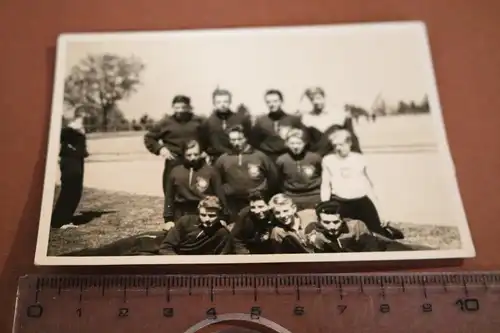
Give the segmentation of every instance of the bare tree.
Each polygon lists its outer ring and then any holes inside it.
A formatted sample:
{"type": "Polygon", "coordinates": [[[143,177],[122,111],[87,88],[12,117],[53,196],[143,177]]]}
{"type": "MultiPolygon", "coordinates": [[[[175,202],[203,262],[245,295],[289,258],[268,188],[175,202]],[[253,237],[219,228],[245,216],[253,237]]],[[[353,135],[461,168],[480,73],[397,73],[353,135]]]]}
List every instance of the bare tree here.
{"type": "Polygon", "coordinates": [[[125,57],[114,54],[105,53],[101,54],[88,55],[72,68],[65,80],[64,95],[64,102],[71,106],[81,105],[81,104],[94,107],[102,113],[102,131],[108,131],[108,115],[110,111],[114,109],[116,102],[120,100],[126,99],[136,92],[141,82],[141,74],[145,66],[141,60],[135,56],[125,57]]]}

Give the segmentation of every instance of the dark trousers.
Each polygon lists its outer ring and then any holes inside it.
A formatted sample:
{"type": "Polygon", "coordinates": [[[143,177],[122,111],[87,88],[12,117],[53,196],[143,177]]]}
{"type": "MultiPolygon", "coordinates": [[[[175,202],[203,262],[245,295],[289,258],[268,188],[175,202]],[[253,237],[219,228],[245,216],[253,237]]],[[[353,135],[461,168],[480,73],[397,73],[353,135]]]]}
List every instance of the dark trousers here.
{"type": "Polygon", "coordinates": [[[377,210],[374,204],[370,198],[366,196],[360,198],[352,199],[345,199],[333,196],[331,199],[340,203],[340,214],[342,217],[360,220],[365,223],[369,230],[383,235],[387,234],[381,225],[381,221],[377,210]]]}
{"type": "Polygon", "coordinates": [[[230,220],[229,223],[235,223],[241,210],[249,205],[248,200],[248,198],[244,197],[234,197],[228,196],[227,198],[226,196],[227,204],[227,213],[230,215],[228,216],[230,220]]]}
{"type": "Polygon", "coordinates": [[[166,193],[168,178],[171,172],[174,167],[181,164],[182,163],[180,159],[176,158],[177,159],[169,160],[165,159],[165,163],[162,178],[162,186],[165,200],[164,201],[164,217],[166,217],[166,211],[167,213],[166,207],[167,203],[166,198],[166,193]]]}
{"type": "Polygon", "coordinates": [[[283,154],[284,153],[276,153],[266,152],[265,154],[274,162],[272,163],[276,163],[276,160],[279,159],[277,158],[283,154]]]}
{"type": "Polygon", "coordinates": [[[315,207],[320,201],[321,203],[321,199],[319,194],[315,195],[306,195],[302,196],[290,195],[297,208],[297,212],[298,211],[309,209],[315,209],[315,207]]]}
{"type": "Polygon", "coordinates": [[[62,157],[60,161],[61,181],[60,192],[52,213],[51,227],[58,228],[66,224],[70,223],[78,206],[81,199],[83,190],[84,168],[84,162],[83,158],[66,157],[62,157]]]}
{"type": "Polygon", "coordinates": [[[88,248],[64,254],[61,256],[74,256],[78,257],[83,256],[124,256],[147,255],[153,255],[158,254],[161,243],[166,236],[167,232],[163,231],[158,231],[156,232],[148,232],[137,235],[124,238],[98,248],[88,248]]]}

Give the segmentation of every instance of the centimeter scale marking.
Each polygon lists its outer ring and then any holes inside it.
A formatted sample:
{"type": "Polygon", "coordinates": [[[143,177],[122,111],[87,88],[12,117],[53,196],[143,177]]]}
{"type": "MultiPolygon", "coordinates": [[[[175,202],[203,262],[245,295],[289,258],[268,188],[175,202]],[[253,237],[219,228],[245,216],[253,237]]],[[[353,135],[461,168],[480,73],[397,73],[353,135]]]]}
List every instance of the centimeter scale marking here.
{"type": "Polygon", "coordinates": [[[464,273],[429,273],[270,275],[69,275],[26,276],[20,279],[13,332],[63,332],[70,330],[89,332],[106,328],[107,332],[131,332],[144,329],[168,329],[167,332],[205,332],[197,329],[210,327],[214,325],[252,327],[255,332],[330,332],[340,328],[365,332],[500,332],[500,272],[468,272],[464,273]]]}

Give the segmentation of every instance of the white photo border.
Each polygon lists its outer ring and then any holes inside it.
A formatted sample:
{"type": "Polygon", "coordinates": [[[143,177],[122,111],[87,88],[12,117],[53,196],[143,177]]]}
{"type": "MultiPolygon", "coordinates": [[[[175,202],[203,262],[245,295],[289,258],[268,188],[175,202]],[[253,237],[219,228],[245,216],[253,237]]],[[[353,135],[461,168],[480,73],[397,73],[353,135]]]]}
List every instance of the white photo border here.
{"type": "Polygon", "coordinates": [[[36,266],[137,265],[224,264],[286,263],[313,262],[342,262],[412,260],[474,258],[476,253],[461,196],[458,182],[455,176],[456,172],[447,137],[439,96],[429,40],[425,23],[420,21],[393,21],[390,22],[311,25],[231,28],[196,29],[163,31],[137,32],[68,33],[59,35],[57,42],[54,88],[52,98],[51,115],[49,129],[47,157],[45,167],[40,218],[34,262],[36,266]],[[385,31],[411,27],[419,30],[421,37],[425,42],[425,47],[421,47],[419,56],[425,64],[429,103],[442,167],[453,171],[444,173],[446,187],[450,187],[453,193],[452,204],[458,209],[454,212],[458,225],[461,248],[454,250],[438,250],[420,251],[307,254],[287,254],[213,255],[139,256],[89,257],[68,257],[48,256],[47,251],[49,244],[50,227],[58,164],[58,150],[63,111],[63,97],[67,44],[71,42],[92,42],[108,40],[119,41],[161,41],[167,38],[183,38],[192,34],[213,34],[220,35],[265,33],[267,34],[287,32],[299,34],[303,32],[317,31],[318,32],[335,30],[339,34],[350,34],[357,30],[374,30],[385,31]]]}

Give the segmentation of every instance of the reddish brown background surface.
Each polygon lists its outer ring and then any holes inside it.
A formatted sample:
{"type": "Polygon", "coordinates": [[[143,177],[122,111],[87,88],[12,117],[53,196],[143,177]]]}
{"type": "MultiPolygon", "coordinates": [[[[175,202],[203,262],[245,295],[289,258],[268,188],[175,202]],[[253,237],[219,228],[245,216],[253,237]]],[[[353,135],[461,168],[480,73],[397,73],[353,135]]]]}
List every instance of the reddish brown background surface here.
{"type": "Polygon", "coordinates": [[[173,29],[338,23],[366,21],[421,20],[427,23],[448,136],[477,252],[477,258],[463,261],[413,262],[402,265],[394,263],[342,266],[337,264],[277,265],[233,266],[174,268],[183,272],[336,272],[350,270],[390,270],[394,269],[421,270],[494,270],[500,268],[500,147],[500,135],[496,132],[500,126],[500,20],[500,1],[440,0],[365,0],[324,1],[318,0],[185,0],[181,1],[153,0],[124,0],[50,1],[0,0],[0,157],[0,208],[0,332],[10,331],[16,284],[20,275],[37,272],[82,272],[165,273],[174,272],[173,267],[84,268],[34,268],[33,262],[43,177],[52,87],[56,36],[63,32],[173,29]]]}

